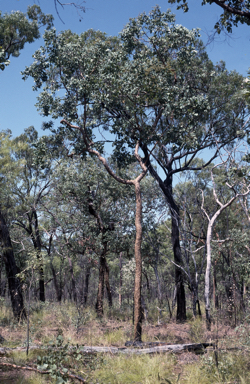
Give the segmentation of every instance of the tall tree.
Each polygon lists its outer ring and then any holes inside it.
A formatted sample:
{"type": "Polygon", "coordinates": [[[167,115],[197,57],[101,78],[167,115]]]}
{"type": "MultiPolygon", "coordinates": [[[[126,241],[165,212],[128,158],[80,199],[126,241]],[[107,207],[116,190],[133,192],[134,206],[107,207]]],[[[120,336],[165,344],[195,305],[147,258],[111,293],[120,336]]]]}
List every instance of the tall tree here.
{"type": "MultiPolygon", "coordinates": [[[[54,119],[64,115],[62,122],[67,128],[59,127],[58,132],[75,143],[74,153],[92,153],[105,163],[101,154],[103,140],[95,140],[94,131],[101,128],[110,131],[113,135],[114,156],[120,164],[128,164],[133,157],[133,150],[139,146],[144,154],[143,162],[157,182],[165,195],[172,216],[172,243],[176,265],[182,266],[182,259],[179,236],[179,209],[173,195],[173,175],[186,169],[197,169],[190,165],[197,154],[207,148],[214,148],[214,152],[203,167],[211,163],[218,153],[218,149],[230,143],[239,135],[243,134],[244,121],[248,113],[241,95],[242,77],[235,72],[229,73],[223,64],[214,67],[206,53],[196,30],[190,31],[183,27],[175,24],[174,16],[170,12],[162,13],[157,6],[149,15],[142,14],[136,19],[132,19],[122,32],[120,41],[116,38],[108,38],[99,32],[90,31],[78,36],[67,31],[57,36],[55,31],[47,31],[45,35],[45,46],[34,54],[35,62],[23,72],[24,77],[33,76],[36,90],[45,85],[39,96],[38,107],[46,116],[51,115],[54,119]],[[160,174],[154,166],[154,161],[164,171],[160,174]],[[58,94],[60,90],[66,90],[65,98],[58,94]]],[[[184,282],[181,268],[176,267],[175,274],[177,290],[177,320],[182,321],[186,319],[184,282]]]]}

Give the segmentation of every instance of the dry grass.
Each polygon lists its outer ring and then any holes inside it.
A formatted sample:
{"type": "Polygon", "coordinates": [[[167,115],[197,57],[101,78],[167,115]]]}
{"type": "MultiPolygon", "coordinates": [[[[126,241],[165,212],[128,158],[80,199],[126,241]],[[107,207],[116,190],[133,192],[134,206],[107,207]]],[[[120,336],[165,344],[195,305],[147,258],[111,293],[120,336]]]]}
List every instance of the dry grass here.
{"type": "MultiPolygon", "coordinates": [[[[143,325],[143,341],[161,341],[172,344],[199,342],[217,342],[219,349],[234,347],[241,348],[240,352],[237,350],[233,352],[218,351],[219,362],[217,367],[212,351],[203,356],[199,356],[192,353],[184,353],[177,355],[166,354],[149,356],[114,356],[106,355],[95,360],[92,367],[85,368],[84,361],[72,364],[79,373],[84,372],[90,382],[104,384],[149,383],[210,384],[230,383],[239,384],[250,384],[250,371],[248,345],[250,326],[246,325],[235,330],[221,321],[215,321],[210,332],[206,330],[204,319],[191,319],[184,324],[178,324],[168,319],[162,325],[154,320],[143,325]],[[242,348],[244,343],[244,354],[242,348]]],[[[127,340],[131,340],[133,333],[133,327],[131,322],[125,321],[126,315],[122,315],[119,320],[119,313],[116,308],[115,315],[106,316],[101,320],[97,319],[94,311],[88,308],[80,308],[68,303],[60,305],[47,303],[43,306],[33,304],[30,319],[30,345],[44,345],[55,341],[58,334],[63,335],[65,341],[70,340],[70,344],[112,346],[123,346],[127,340]]],[[[0,310],[0,333],[6,340],[5,347],[26,346],[26,324],[16,324],[9,309],[1,305],[0,310]]],[[[52,383],[51,378],[18,371],[10,371],[9,378],[4,370],[0,370],[0,383],[21,383],[36,384],[52,383]],[[17,381],[11,381],[14,376],[17,381]]],[[[27,360],[24,353],[12,353],[7,359],[17,364],[35,364],[37,351],[31,351],[27,360]]]]}

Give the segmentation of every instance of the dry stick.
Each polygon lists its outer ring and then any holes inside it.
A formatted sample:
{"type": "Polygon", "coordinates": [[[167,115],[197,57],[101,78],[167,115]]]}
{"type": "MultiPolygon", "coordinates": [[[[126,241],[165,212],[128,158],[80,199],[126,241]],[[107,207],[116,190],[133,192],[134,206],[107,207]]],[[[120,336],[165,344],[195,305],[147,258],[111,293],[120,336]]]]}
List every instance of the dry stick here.
{"type": "MultiPolygon", "coordinates": [[[[50,374],[50,371],[43,371],[33,367],[25,366],[26,367],[15,365],[16,364],[6,363],[0,362],[1,367],[2,366],[7,366],[16,369],[28,370],[37,372],[41,374],[50,374]]],[[[66,374],[69,378],[76,379],[84,383],[87,381],[83,378],[79,376],[69,373],[66,374]]]]}

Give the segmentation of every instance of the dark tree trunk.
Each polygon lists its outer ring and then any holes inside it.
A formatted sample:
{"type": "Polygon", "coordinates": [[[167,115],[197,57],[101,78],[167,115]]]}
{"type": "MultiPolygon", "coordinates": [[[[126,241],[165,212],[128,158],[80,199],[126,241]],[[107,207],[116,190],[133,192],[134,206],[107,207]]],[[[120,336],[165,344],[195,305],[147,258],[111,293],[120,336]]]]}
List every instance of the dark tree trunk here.
{"type": "Polygon", "coordinates": [[[39,297],[40,301],[45,302],[45,284],[44,271],[41,253],[42,249],[42,247],[39,229],[37,213],[35,208],[33,208],[31,214],[28,214],[29,226],[28,228],[24,227],[31,237],[35,251],[36,251],[38,262],[39,260],[39,297]],[[33,216],[34,218],[34,223],[33,220],[33,216]]]}
{"type": "Polygon", "coordinates": [[[86,270],[85,278],[84,291],[84,301],[85,305],[87,303],[88,295],[89,285],[89,281],[91,272],[91,268],[89,265],[86,270]]]}
{"type": "MultiPolygon", "coordinates": [[[[105,267],[106,263],[105,256],[101,255],[103,256],[100,257],[99,274],[98,291],[97,293],[96,310],[98,318],[103,316],[103,305],[104,287],[104,283],[105,267]]],[[[102,254],[106,253],[104,249],[102,254]]]]}
{"type": "Polygon", "coordinates": [[[134,341],[141,341],[142,331],[142,326],[143,314],[141,302],[141,292],[142,270],[141,248],[142,238],[142,202],[141,197],[140,182],[135,182],[136,207],[135,224],[136,228],[135,251],[135,262],[136,266],[135,271],[135,275],[134,298],[134,341]]]}
{"type": "Polygon", "coordinates": [[[4,217],[0,209],[0,241],[3,249],[2,254],[3,260],[5,264],[7,278],[8,280],[9,289],[11,300],[14,317],[18,320],[26,318],[26,312],[24,306],[23,298],[21,288],[21,284],[19,278],[17,277],[18,271],[15,260],[13,250],[9,233],[4,217]]]}
{"type": "Polygon", "coordinates": [[[104,280],[105,284],[107,293],[109,307],[111,308],[112,306],[112,294],[109,281],[109,268],[105,257],[105,263],[104,280]]]}
{"type": "MultiPolygon", "coordinates": [[[[166,167],[167,174],[167,178],[163,181],[158,174],[148,159],[147,163],[148,169],[150,173],[155,179],[158,183],[165,197],[171,213],[172,229],[171,237],[174,256],[174,262],[179,265],[175,267],[175,277],[176,291],[177,309],[176,320],[181,322],[186,320],[186,302],[185,295],[184,280],[182,271],[178,266],[182,267],[182,260],[180,244],[179,223],[179,208],[175,202],[173,195],[172,184],[172,174],[173,176],[171,161],[165,160],[168,164],[166,167]]],[[[149,158],[148,150],[146,145],[142,145],[142,149],[146,158],[150,159],[149,158]]]]}
{"type": "Polygon", "coordinates": [[[180,267],[182,267],[182,258],[179,237],[180,239],[179,228],[179,209],[175,203],[173,199],[172,192],[172,177],[166,180],[167,188],[169,192],[169,196],[172,196],[171,201],[169,198],[169,203],[171,210],[171,220],[172,226],[171,237],[174,256],[175,268],[175,275],[176,293],[177,309],[176,320],[180,322],[186,321],[186,302],[184,284],[183,273],[180,267]]]}

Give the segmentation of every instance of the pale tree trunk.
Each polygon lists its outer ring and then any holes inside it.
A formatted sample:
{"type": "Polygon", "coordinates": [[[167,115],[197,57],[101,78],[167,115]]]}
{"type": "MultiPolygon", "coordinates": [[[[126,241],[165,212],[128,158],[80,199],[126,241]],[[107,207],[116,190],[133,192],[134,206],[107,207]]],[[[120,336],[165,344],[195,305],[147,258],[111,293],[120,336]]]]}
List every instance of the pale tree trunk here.
{"type": "Polygon", "coordinates": [[[211,331],[211,324],[210,305],[210,281],[211,261],[211,248],[212,232],[212,228],[214,221],[215,220],[211,220],[208,225],[207,234],[207,262],[205,274],[205,303],[206,319],[207,329],[211,331]]]}
{"type": "Polygon", "coordinates": [[[215,165],[211,170],[211,178],[213,185],[213,195],[216,202],[220,207],[212,217],[211,219],[208,214],[204,208],[204,194],[201,190],[202,196],[202,203],[201,208],[208,220],[207,236],[206,238],[207,262],[205,274],[205,301],[206,319],[207,329],[211,331],[211,325],[210,302],[210,283],[211,261],[211,250],[212,232],[213,226],[216,220],[223,210],[230,206],[238,197],[242,196],[246,196],[249,194],[250,186],[243,185],[246,192],[240,193],[236,193],[235,186],[230,186],[227,182],[226,184],[235,194],[227,203],[223,204],[219,201],[216,190],[213,173],[213,169],[221,165],[225,165],[226,161],[215,165]]]}

